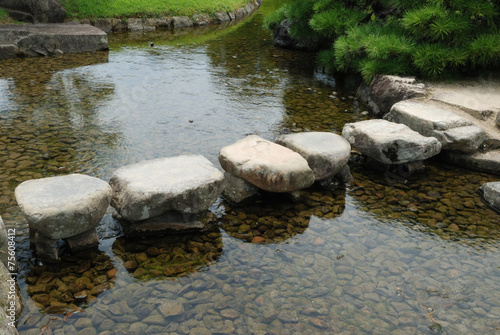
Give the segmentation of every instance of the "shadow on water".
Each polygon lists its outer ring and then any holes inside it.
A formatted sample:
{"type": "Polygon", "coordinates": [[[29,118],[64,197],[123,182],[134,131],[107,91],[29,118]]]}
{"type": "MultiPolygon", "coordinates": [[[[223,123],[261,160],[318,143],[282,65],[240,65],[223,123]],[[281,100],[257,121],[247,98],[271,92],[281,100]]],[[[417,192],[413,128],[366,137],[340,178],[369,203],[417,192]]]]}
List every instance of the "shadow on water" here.
{"type": "Polygon", "coordinates": [[[263,194],[260,199],[246,204],[236,206],[226,205],[225,210],[226,214],[221,219],[221,228],[229,235],[247,242],[262,243],[277,243],[284,242],[298,234],[302,234],[307,230],[311,216],[316,216],[330,219],[341,215],[345,205],[345,194],[344,190],[332,191],[318,189],[314,191],[302,192],[300,202],[293,202],[289,195],[263,194]]]}
{"type": "Polygon", "coordinates": [[[132,277],[141,280],[162,279],[170,277],[181,277],[200,270],[209,265],[218,259],[222,252],[223,246],[221,234],[218,229],[210,229],[209,231],[202,233],[175,235],[171,236],[133,238],[119,237],[113,244],[113,254],[122,260],[124,268],[129,271],[132,277]]]}

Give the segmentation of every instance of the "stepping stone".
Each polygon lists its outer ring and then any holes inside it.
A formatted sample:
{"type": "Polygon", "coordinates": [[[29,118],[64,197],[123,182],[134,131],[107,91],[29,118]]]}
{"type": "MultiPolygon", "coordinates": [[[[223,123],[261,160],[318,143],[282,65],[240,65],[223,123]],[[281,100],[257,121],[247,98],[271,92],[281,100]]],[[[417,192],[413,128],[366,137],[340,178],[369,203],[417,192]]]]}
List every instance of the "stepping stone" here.
{"type": "Polygon", "coordinates": [[[482,185],[479,190],[482,195],[485,202],[495,210],[500,213],[500,182],[490,182],[482,185]]]}
{"type": "Polygon", "coordinates": [[[475,125],[468,120],[451,112],[423,103],[411,101],[403,101],[395,104],[384,118],[389,121],[404,124],[413,130],[424,136],[433,137],[437,138],[442,145],[442,149],[451,150],[457,150],[466,153],[471,153],[476,151],[483,143],[486,139],[486,135],[483,129],[475,125]]]}
{"type": "Polygon", "coordinates": [[[438,154],[441,149],[441,144],[435,137],[425,137],[407,127],[406,125],[390,122],[386,120],[374,119],[353,123],[349,123],[344,126],[342,134],[349,142],[351,145],[367,156],[375,160],[384,164],[400,164],[424,160],[438,154]]]}
{"type": "Polygon", "coordinates": [[[351,147],[348,141],[341,136],[333,133],[323,132],[307,132],[300,133],[281,135],[276,138],[275,142],[288,148],[300,154],[308,163],[314,174],[315,180],[318,181],[329,179],[338,174],[347,163],[350,157],[351,147]]]}
{"type": "Polygon", "coordinates": [[[250,198],[258,194],[258,188],[246,181],[227,172],[224,172],[224,176],[225,180],[223,186],[222,196],[227,200],[234,203],[239,203],[246,199],[250,198]]]}
{"type": "Polygon", "coordinates": [[[126,221],[134,222],[153,218],[171,211],[177,211],[186,215],[197,214],[207,210],[217,199],[220,195],[224,176],[211,162],[201,155],[183,155],[179,156],[143,161],[120,168],[114,172],[109,182],[113,190],[112,205],[126,221]]]}
{"type": "Polygon", "coordinates": [[[95,226],[100,222],[108,207],[111,199],[111,188],[107,183],[97,178],[79,174],[66,175],[25,181],[15,189],[16,200],[28,222],[30,231],[30,241],[35,247],[40,257],[54,261],[58,259],[56,244],[59,239],[67,239],[73,250],[78,250],[98,244],[95,226]]]}
{"type": "Polygon", "coordinates": [[[219,160],[224,170],[237,177],[241,178],[263,190],[274,192],[291,192],[308,187],[314,183],[314,175],[307,162],[301,155],[285,147],[263,139],[256,135],[250,135],[245,138],[240,140],[233,144],[222,148],[219,154],[219,160]]]}

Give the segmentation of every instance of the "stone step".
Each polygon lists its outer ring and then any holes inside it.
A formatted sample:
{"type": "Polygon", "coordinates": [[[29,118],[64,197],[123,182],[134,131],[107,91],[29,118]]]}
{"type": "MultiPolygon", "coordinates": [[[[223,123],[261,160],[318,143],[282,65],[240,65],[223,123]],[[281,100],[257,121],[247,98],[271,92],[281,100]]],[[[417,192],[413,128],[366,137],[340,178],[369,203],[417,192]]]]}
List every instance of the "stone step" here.
{"type": "Polygon", "coordinates": [[[314,182],[314,175],[307,162],[301,155],[283,146],[263,139],[256,135],[250,135],[232,144],[221,149],[219,155],[219,161],[223,169],[236,177],[240,178],[261,189],[266,191],[280,193],[296,191],[311,186],[314,182]]]}
{"type": "Polygon", "coordinates": [[[480,187],[479,191],[483,197],[484,201],[495,210],[500,213],[500,182],[490,182],[484,184],[480,187]]]}
{"type": "Polygon", "coordinates": [[[494,174],[500,174],[500,150],[492,150],[484,152],[479,152],[472,154],[468,154],[462,153],[455,151],[443,151],[442,156],[449,162],[455,165],[476,170],[494,174]]]}
{"type": "Polygon", "coordinates": [[[432,100],[443,102],[451,106],[457,107],[468,113],[478,119],[483,120],[495,120],[500,111],[499,107],[494,105],[495,102],[498,103],[498,93],[496,94],[492,92],[483,92],[480,94],[474,93],[474,91],[469,91],[467,95],[462,92],[455,92],[451,91],[449,92],[440,92],[433,95],[432,100]]]}
{"type": "Polygon", "coordinates": [[[315,176],[315,181],[321,181],[332,178],[340,172],[346,165],[350,157],[351,149],[349,142],[339,135],[333,133],[321,132],[305,132],[300,133],[281,135],[275,139],[275,143],[282,145],[298,153],[306,159],[315,176]]]}
{"type": "Polygon", "coordinates": [[[403,124],[396,123],[381,119],[374,119],[353,123],[349,123],[344,126],[342,134],[349,142],[352,146],[367,156],[383,164],[402,164],[410,162],[421,161],[438,154],[441,150],[441,144],[435,137],[425,137],[403,124]]]}
{"type": "Polygon", "coordinates": [[[467,153],[473,153],[481,146],[486,139],[486,135],[483,129],[475,125],[470,121],[452,112],[431,105],[425,102],[406,100],[394,104],[389,113],[383,118],[393,122],[404,124],[413,130],[425,136],[429,136],[437,138],[442,145],[442,150],[456,150],[467,153]]]}

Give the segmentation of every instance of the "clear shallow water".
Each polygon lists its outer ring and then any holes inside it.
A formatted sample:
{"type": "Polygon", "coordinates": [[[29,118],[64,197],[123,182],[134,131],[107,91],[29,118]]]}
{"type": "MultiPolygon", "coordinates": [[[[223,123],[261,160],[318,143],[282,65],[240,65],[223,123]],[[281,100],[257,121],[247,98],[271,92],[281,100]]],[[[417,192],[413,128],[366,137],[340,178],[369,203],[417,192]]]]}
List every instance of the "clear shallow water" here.
{"type": "Polygon", "coordinates": [[[372,171],[355,154],[351,167],[356,181],[346,190],[333,191],[316,188],[302,192],[303,200],[297,203],[277,197],[263,197],[259,202],[235,207],[219,200],[212,208],[219,218],[219,224],[208,232],[172,238],[126,239],[109,213],[98,227],[101,243],[99,251],[67,257],[58,267],[39,266],[30,250],[24,222],[13,197],[13,190],[23,180],[79,171],[108,180],[115,168],[140,160],[186,153],[201,153],[216,164],[219,149],[253,132],[271,140],[283,129],[340,131],[345,123],[364,119],[352,98],[351,81],[315,73],[312,55],[273,48],[270,34],[261,29],[262,15],[279,4],[268,0],[255,16],[237,26],[200,33],[179,32],[113,36],[110,53],[5,61],[0,62],[0,213],[8,225],[17,227],[21,290],[25,308],[18,327],[21,334],[145,334],[318,334],[425,334],[442,332],[446,334],[494,334],[500,331],[500,303],[498,246],[499,216],[484,205],[475,190],[483,183],[498,178],[429,162],[423,174],[402,178],[388,172],[372,171]],[[254,236],[263,236],[267,242],[258,245],[250,242],[254,236]],[[333,90],[343,99],[330,99],[333,90]],[[149,41],[155,41],[156,48],[148,48],[149,41]]]}

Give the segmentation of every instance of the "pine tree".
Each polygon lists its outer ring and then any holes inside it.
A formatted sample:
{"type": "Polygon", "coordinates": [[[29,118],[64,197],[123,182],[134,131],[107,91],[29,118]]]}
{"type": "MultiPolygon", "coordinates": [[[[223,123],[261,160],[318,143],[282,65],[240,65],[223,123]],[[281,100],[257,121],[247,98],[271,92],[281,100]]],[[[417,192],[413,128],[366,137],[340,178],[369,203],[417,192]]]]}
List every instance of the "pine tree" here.
{"type": "Polygon", "coordinates": [[[312,37],[323,44],[332,46],[319,52],[317,61],[327,69],[341,71],[357,71],[368,82],[377,74],[418,75],[434,78],[446,74],[496,68],[500,67],[500,0],[425,0],[421,1],[401,0],[298,0],[282,7],[279,11],[267,18],[266,23],[271,29],[276,26],[285,18],[292,22],[291,35],[296,38],[312,37]]]}

